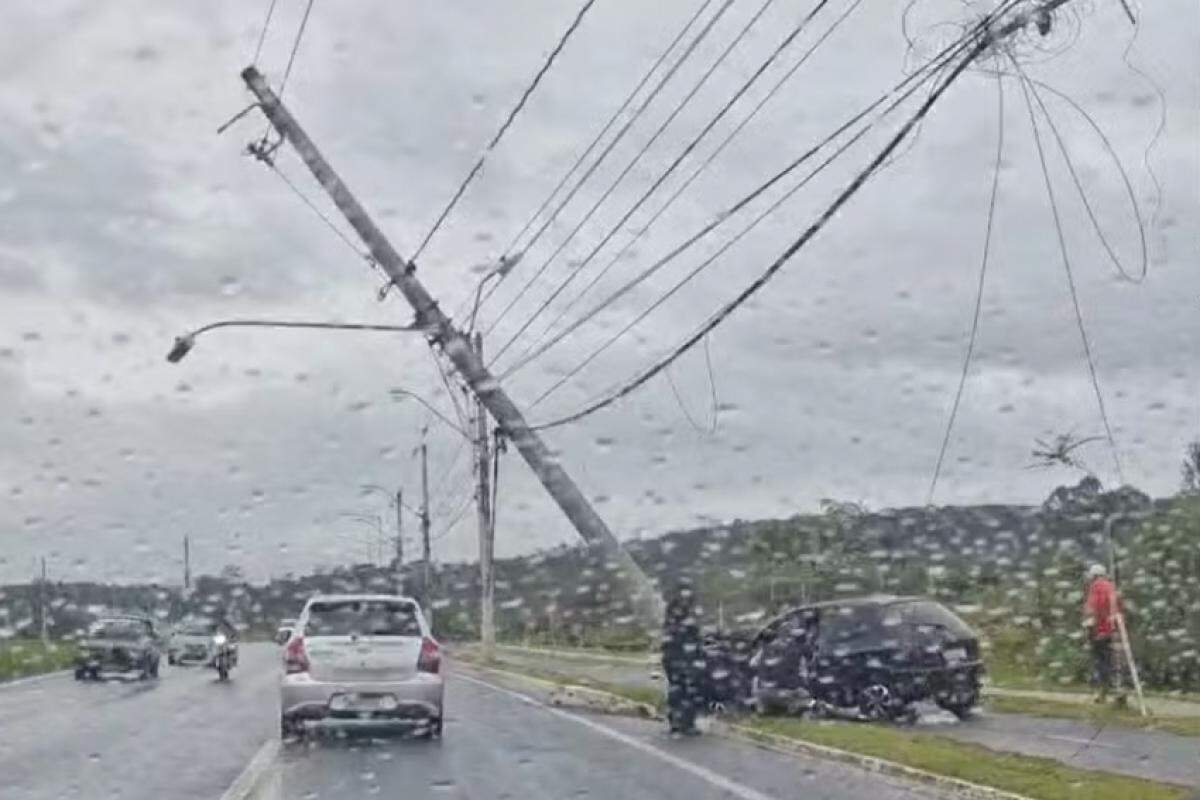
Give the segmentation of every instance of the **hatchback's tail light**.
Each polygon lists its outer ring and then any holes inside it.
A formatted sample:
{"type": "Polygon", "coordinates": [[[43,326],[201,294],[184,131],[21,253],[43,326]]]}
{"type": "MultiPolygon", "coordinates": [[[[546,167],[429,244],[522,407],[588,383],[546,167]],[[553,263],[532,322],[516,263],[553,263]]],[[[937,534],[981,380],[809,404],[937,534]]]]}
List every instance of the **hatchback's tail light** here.
{"type": "Polygon", "coordinates": [[[287,644],[284,654],[284,664],[287,674],[304,673],[309,671],[310,665],[304,644],[303,636],[294,636],[287,644]]]}
{"type": "Polygon", "coordinates": [[[440,649],[438,643],[430,637],[424,637],[421,644],[421,648],[418,660],[418,670],[423,672],[438,673],[440,669],[440,649]]]}

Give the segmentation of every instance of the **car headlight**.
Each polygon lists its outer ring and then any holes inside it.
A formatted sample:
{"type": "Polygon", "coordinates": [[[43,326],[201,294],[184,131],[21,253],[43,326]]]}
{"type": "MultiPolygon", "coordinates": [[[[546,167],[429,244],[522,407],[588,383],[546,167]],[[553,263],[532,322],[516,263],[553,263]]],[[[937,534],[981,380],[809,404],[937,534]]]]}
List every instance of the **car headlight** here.
{"type": "Polygon", "coordinates": [[[213,643],[219,646],[226,644],[227,638],[224,634],[218,634],[213,637],[213,643]]]}

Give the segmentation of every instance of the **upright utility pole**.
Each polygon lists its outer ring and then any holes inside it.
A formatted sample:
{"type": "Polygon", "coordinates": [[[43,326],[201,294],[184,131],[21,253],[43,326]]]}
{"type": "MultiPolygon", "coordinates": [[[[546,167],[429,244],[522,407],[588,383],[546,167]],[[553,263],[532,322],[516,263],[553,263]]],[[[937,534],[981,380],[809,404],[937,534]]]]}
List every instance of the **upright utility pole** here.
{"type": "Polygon", "coordinates": [[[398,488],[395,495],[396,515],[395,560],[395,589],[397,594],[403,594],[404,590],[403,581],[403,498],[402,489],[398,488]]]}
{"type": "MultiPolygon", "coordinates": [[[[487,410],[481,402],[475,402],[476,439],[477,497],[480,580],[480,639],[484,658],[490,659],[494,653],[495,639],[494,612],[494,578],[493,567],[494,545],[493,511],[491,503],[489,436],[487,410]]],[[[482,362],[483,356],[482,334],[475,333],[473,342],[476,354],[482,362]]]]}
{"type": "MultiPolygon", "coordinates": [[[[538,479],[587,543],[603,551],[615,569],[615,577],[627,587],[636,613],[648,629],[656,629],[662,616],[662,601],[646,574],[638,567],[544,443],[475,352],[464,333],[456,328],[416,276],[416,264],[402,258],[254,66],[243,69],[242,77],[276,132],[292,146],[365,244],[372,257],[411,306],[418,326],[428,330],[431,344],[440,346],[477,398],[497,422],[504,435],[513,442],[538,479]]],[[[252,144],[250,151],[265,162],[273,158],[270,147],[252,144]]]]}
{"type": "Polygon", "coordinates": [[[428,485],[427,445],[423,442],[420,447],[421,459],[422,500],[421,515],[423,558],[422,602],[426,607],[426,613],[431,615],[432,611],[430,592],[431,574],[430,511],[428,485]]]}
{"type": "Polygon", "coordinates": [[[41,575],[39,596],[40,618],[41,638],[44,644],[48,642],[48,623],[46,605],[46,589],[47,579],[46,562],[45,557],[41,557],[40,561],[41,567],[41,575]]]}
{"type": "Polygon", "coordinates": [[[190,590],[190,543],[188,534],[183,536],[183,549],[184,571],[183,581],[185,591],[190,590]]]}

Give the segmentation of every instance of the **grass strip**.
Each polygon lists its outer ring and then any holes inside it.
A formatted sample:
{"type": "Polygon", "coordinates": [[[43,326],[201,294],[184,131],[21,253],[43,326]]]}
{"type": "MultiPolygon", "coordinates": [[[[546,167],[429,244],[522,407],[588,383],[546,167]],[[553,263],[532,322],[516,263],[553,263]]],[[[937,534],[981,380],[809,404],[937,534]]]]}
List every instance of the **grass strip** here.
{"type": "Polygon", "coordinates": [[[73,665],[77,651],[74,644],[52,641],[44,644],[40,639],[14,638],[0,642],[0,681],[4,681],[62,670],[73,665]]]}

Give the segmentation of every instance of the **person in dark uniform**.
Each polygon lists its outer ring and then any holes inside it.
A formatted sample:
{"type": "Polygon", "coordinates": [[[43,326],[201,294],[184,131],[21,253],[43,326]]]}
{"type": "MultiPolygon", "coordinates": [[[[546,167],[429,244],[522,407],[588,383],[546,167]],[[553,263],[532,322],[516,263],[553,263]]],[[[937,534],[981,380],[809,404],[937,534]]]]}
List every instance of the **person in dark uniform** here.
{"type": "Polygon", "coordinates": [[[705,664],[702,640],[696,614],[693,588],[686,580],[678,586],[666,607],[662,640],[663,668],[668,684],[667,701],[670,733],[684,735],[696,735],[698,731],[695,726],[697,711],[703,704],[703,683],[705,664]]]}

